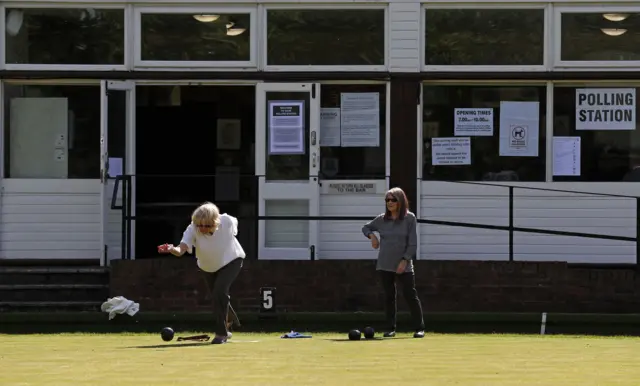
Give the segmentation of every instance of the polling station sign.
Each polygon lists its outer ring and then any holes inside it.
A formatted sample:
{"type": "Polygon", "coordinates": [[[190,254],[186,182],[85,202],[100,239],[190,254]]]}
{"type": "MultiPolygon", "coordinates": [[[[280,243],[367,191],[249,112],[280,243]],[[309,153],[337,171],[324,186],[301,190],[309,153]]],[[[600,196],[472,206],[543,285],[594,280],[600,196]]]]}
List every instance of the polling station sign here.
{"type": "Polygon", "coordinates": [[[635,130],[636,124],[636,92],[635,88],[592,88],[588,89],[576,89],[576,130],[635,130]]]}

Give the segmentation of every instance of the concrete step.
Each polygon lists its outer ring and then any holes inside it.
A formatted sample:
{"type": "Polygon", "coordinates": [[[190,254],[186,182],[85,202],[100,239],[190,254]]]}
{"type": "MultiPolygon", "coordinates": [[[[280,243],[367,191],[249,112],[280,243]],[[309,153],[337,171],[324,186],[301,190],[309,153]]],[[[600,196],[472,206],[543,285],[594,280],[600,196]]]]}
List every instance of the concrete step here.
{"type": "Polygon", "coordinates": [[[7,302],[35,302],[50,301],[55,302],[78,301],[105,301],[109,295],[109,285],[101,284],[18,284],[16,285],[0,285],[0,301],[7,302]]]}
{"type": "Polygon", "coordinates": [[[100,307],[103,302],[89,301],[0,301],[0,313],[7,312],[100,312],[100,307]]]}
{"type": "Polygon", "coordinates": [[[65,284],[108,284],[109,280],[109,269],[98,267],[0,267],[0,285],[33,285],[56,284],[60,285],[65,284]]]}

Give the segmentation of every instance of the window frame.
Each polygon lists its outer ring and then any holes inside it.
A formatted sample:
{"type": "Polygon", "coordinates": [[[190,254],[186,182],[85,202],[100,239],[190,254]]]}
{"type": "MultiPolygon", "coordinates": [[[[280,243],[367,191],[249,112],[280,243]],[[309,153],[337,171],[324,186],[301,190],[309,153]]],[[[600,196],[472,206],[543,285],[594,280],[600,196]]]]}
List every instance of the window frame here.
{"type": "MultiPolygon", "coordinates": [[[[631,77],[625,80],[595,80],[583,79],[554,81],[553,86],[550,90],[551,97],[553,102],[554,92],[556,88],[640,88],[640,80],[631,79],[631,77]]],[[[625,184],[630,183],[623,181],[563,181],[554,180],[554,177],[560,177],[553,175],[553,165],[551,164],[549,169],[547,178],[549,182],[560,184],[625,184]]],[[[553,150],[553,137],[555,134],[553,130],[553,126],[555,115],[552,102],[552,108],[551,113],[546,119],[551,122],[551,143],[547,143],[547,148],[553,150]]],[[[584,147],[580,152],[584,156],[584,147]]],[[[574,115],[575,113],[575,104],[574,106],[574,115]]],[[[551,162],[554,160],[551,157],[551,162]]]]}
{"type": "Polygon", "coordinates": [[[133,13],[133,23],[134,27],[133,36],[133,65],[135,69],[140,71],[151,70],[155,71],[165,69],[179,69],[183,71],[201,71],[205,68],[209,71],[222,71],[232,69],[236,71],[257,71],[258,39],[257,41],[258,26],[257,17],[258,13],[256,5],[231,7],[222,5],[212,6],[182,6],[176,7],[168,6],[160,7],[159,6],[134,6],[133,13]],[[142,27],[141,18],[142,14],[217,14],[215,13],[226,14],[249,14],[250,19],[249,28],[251,33],[250,40],[250,57],[248,61],[157,61],[142,60],[141,56],[142,50],[142,27]]]}
{"type": "Polygon", "coordinates": [[[630,61],[563,61],[561,58],[562,46],[562,14],[573,13],[581,14],[588,13],[640,13],[640,6],[612,6],[604,5],[600,6],[590,5],[585,6],[565,5],[554,6],[553,11],[553,31],[556,32],[552,38],[554,39],[553,46],[553,58],[554,56],[553,66],[554,70],[581,70],[585,71],[603,69],[628,70],[634,70],[640,66],[640,60],[630,61]]]}
{"type": "MultiPolygon", "coordinates": [[[[5,169],[7,165],[5,162],[5,155],[10,151],[9,144],[5,144],[5,129],[9,129],[5,125],[5,113],[4,108],[5,102],[4,97],[5,85],[20,86],[93,86],[100,87],[101,79],[66,79],[54,78],[52,79],[5,79],[0,82],[0,145],[0,189],[2,180],[24,180],[25,178],[6,176],[5,169]],[[7,153],[3,152],[7,149],[7,153]]],[[[83,178],[65,178],[60,181],[80,180],[93,181],[99,179],[83,178]]],[[[39,178],[28,178],[27,180],[44,180],[39,178]]]]}
{"type": "Polygon", "coordinates": [[[54,4],[40,3],[31,3],[7,2],[0,9],[2,16],[0,21],[2,45],[0,56],[1,61],[0,66],[4,65],[4,70],[43,71],[71,71],[75,72],[82,71],[126,71],[129,66],[131,53],[131,21],[129,6],[125,5],[111,4],[94,4],[82,2],[74,3],[58,3],[54,4]],[[122,64],[14,64],[6,63],[6,43],[7,39],[5,26],[6,10],[11,8],[32,9],[75,9],[88,8],[118,10],[122,10],[124,18],[124,60],[122,64]]]}
{"type": "MultiPolygon", "coordinates": [[[[390,182],[390,163],[391,120],[391,81],[344,81],[319,81],[320,86],[325,85],[376,85],[385,86],[385,133],[385,179],[388,187],[390,182]]],[[[336,179],[318,179],[322,182],[333,183],[342,183],[350,181],[356,181],[359,183],[376,183],[382,179],[373,179],[364,177],[362,178],[336,179]]],[[[322,109],[321,104],[319,109],[322,109]]]]}
{"type": "Polygon", "coordinates": [[[419,58],[421,71],[426,72],[493,72],[497,71],[502,72],[538,72],[547,71],[551,68],[552,59],[550,56],[552,41],[551,35],[552,31],[551,26],[551,10],[553,6],[548,3],[530,3],[524,4],[502,3],[474,3],[458,4],[454,2],[434,3],[436,4],[423,3],[421,8],[420,23],[420,46],[419,58]],[[426,35],[426,12],[429,10],[437,10],[439,9],[472,10],[543,10],[544,14],[543,19],[544,23],[543,28],[543,62],[539,65],[426,65],[427,54],[426,52],[427,46],[426,35]]]}
{"type": "Polygon", "coordinates": [[[362,3],[355,2],[346,4],[321,4],[307,5],[298,3],[294,4],[278,5],[274,5],[268,4],[263,7],[260,14],[262,22],[260,30],[262,37],[260,44],[261,52],[260,65],[266,71],[274,72],[297,71],[351,71],[355,72],[372,71],[388,71],[389,67],[389,50],[390,52],[389,35],[389,8],[388,3],[362,3]],[[299,11],[320,10],[384,10],[384,64],[380,65],[311,65],[307,66],[293,65],[268,65],[267,51],[268,11],[273,10],[295,10],[299,11]]]}
{"type": "MultiPolygon", "coordinates": [[[[424,180],[423,175],[424,166],[423,161],[423,130],[424,86],[454,86],[491,87],[509,86],[524,87],[539,87],[544,86],[546,91],[545,102],[546,114],[544,118],[546,139],[545,142],[545,177],[544,181],[518,181],[515,185],[529,185],[542,184],[553,182],[553,119],[554,115],[553,106],[553,101],[554,82],[550,81],[530,80],[521,80],[517,81],[507,80],[470,80],[466,81],[454,80],[444,80],[440,81],[421,81],[419,84],[419,102],[416,113],[417,117],[416,143],[417,159],[417,172],[418,188],[422,182],[448,182],[445,180],[424,180]]],[[[498,182],[494,183],[498,185],[503,185],[504,183],[498,182]]],[[[491,183],[486,181],[479,181],[485,183],[491,183]]]]}

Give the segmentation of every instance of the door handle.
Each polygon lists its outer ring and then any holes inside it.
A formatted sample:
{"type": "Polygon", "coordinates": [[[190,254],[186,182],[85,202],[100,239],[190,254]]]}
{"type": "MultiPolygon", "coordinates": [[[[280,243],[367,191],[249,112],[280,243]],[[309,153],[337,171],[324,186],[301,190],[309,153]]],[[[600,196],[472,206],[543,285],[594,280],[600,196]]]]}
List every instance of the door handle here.
{"type": "Polygon", "coordinates": [[[317,159],[316,152],[313,152],[312,155],[312,167],[315,168],[316,168],[317,163],[317,159]]]}
{"type": "Polygon", "coordinates": [[[311,146],[315,146],[316,144],[316,131],[312,131],[311,134],[311,146]]]}

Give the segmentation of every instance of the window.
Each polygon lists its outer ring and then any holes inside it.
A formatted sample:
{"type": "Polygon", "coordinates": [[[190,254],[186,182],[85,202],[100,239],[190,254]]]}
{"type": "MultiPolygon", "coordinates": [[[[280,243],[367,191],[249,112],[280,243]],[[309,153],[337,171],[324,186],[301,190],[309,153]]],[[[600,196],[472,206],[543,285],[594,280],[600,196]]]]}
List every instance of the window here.
{"type": "Polygon", "coordinates": [[[124,26],[124,9],[101,9],[89,8],[75,9],[67,8],[51,9],[29,8],[20,9],[8,8],[5,13],[6,63],[11,64],[77,65],[124,65],[125,49],[124,26]]]}
{"type": "Polygon", "coordinates": [[[452,66],[475,65],[494,66],[517,65],[544,65],[544,9],[473,9],[427,9],[425,20],[425,65],[430,66],[452,66]]]}
{"type": "Polygon", "coordinates": [[[385,179],[386,164],[386,85],[333,85],[323,84],[321,88],[321,98],[320,179],[385,179]]]}
{"type": "Polygon", "coordinates": [[[578,158],[580,169],[573,173],[553,173],[565,175],[554,175],[553,181],[580,181],[601,182],[640,181],[638,174],[640,163],[640,135],[637,129],[637,103],[638,88],[632,86],[596,87],[584,85],[575,87],[559,86],[554,87],[554,137],[563,137],[580,138],[578,158]]]}
{"type": "Polygon", "coordinates": [[[640,52],[636,49],[640,43],[640,13],[615,13],[600,12],[596,13],[561,13],[560,52],[561,61],[640,61],[640,52]]]}
{"type": "Polygon", "coordinates": [[[545,127],[546,103],[546,86],[437,86],[425,85],[423,91],[423,179],[434,180],[494,181],[499,180],[524,181],[545,181],[546,132],[545,127]]]}
{"type": "Polygon", "coordinates": [[[247,62],[251,60],[251,13],[241,13],[195,14],[189,13],[142,13],[140,17],[141,40],[140,57],[142,61],[206,62],[247,62]]]}
{"type": "Polygon", "coordinates": [[[40,85],[17,85],[5,84],[4,92],[5,124],[5,178],[59,178],[80,179],[99,178],[100,158],[100,89],[99,85],[85,86],[40,85]]]}
{"type": "Polygon", "coordinates": [[[349,65],[354,66],[385,66],[385,9],[316,9],[302,10],[268,9],[267,14],[267,65],[306,66],[314,65],[323,66],[349,65]]]}

